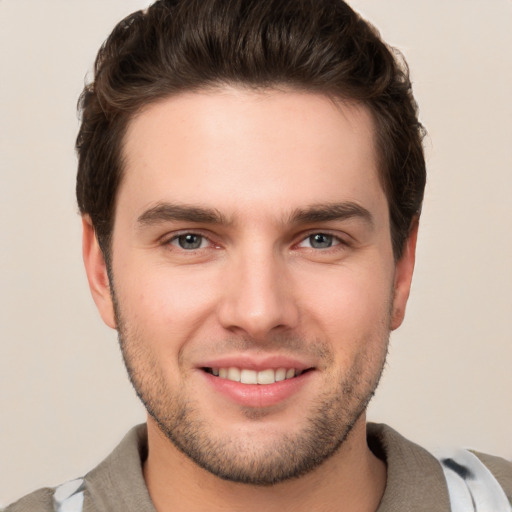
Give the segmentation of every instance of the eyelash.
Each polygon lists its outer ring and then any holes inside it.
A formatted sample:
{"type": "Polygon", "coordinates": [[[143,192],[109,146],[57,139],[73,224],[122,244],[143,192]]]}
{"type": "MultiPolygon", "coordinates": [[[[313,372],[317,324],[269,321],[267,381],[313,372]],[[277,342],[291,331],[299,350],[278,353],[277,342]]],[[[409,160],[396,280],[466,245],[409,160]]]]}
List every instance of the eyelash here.
{"type": "Polygon", "coordinates": [[[348,243],[342,238],[327,231],[315,231],[311,232],[301,239],[298,245],[299,247],[303,247],[317,251],[327,251],[331,249],[336,250],[337,247],[341,246],[343,247],[348,246],[348,243]],[[310,246],[306,247],[302,245],[308,241],[311,243],[314,237],[323,237],[329,239],[329,243],[332,243],[327,247],[314,247],[310,246]]]}
{"type": "MultiPolygon", "coordinates": [[[[312,232],[302,234],[299,242],[293,246],[312,250],[316,252],[319,251],[324,252],[338,248],[350,247],[350,245],[347,241],[339,236],[333,234],[328,231],[310,231],[312,232]],[[307,246],[301,245],[312,239],[315,236],[322,236],[331,239],[331,245],[323,248],[307,246]]],[[[202,233],[194,231],[185,231],[173,235],[171,238],[163,241],[162,245],[170,245],[184,252],[192,252],[208,248],[209,247],[201,247],[205,241],[210,245],[208,246],[219,247],[209,237],[202,233]],[[186,248],[179,245],[179,240],[184,237],[195,237],[200,239],[199,247],[186,248]]]]}
{"type": "Polygon", "coordinates": [[[216,245],[204,234],[192,231],[185,231],[187,232],[182,232],[174,235],[163,243],[165,245],[172,245],[179,249],[183,250],[185,252],[190,252],[203,249],[206,247],[189,248],[189,249],[178,246],[180,239],[186,237],[195,237],[200,239],[200,245],[202,245],[205,241],[214,246],[216,245]],[[177,244],[173,244],[173,242],[177,242],[177,244]]]}

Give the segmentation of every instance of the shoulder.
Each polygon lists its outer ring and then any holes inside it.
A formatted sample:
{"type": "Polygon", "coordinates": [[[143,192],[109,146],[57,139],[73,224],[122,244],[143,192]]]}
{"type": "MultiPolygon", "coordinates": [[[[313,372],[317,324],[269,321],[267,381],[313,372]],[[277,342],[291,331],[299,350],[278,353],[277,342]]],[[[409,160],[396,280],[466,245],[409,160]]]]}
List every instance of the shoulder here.
{"type": "Polygon", "coordinates": [[[54,489],[48,488],[43,488],[25,496],[7,507],[4,512],[53,512],[54,509],[53,504],[53,497],[54,489]]]}
{"type": "Polygon", "coordinates": [[[443,512],[451,510],[447,486],[440,463],[431,453],[420,446],[408,440],[387,425],[368,423],[367,428],[368,434],[367,439],[369,447],[374,454],[386,463],[387,469],[387,480],[385,490],[379,507],[378,512],[404,512],[412,510],[416,512],[443,512]]]}
{"type": "Polygon", "coordinates": [[[512,462],[502,458],[487,454],[485,454],[474,451],[473,452],[489,470],[504,490],[508,499],[512,504],[512,462]]]}
{"type": "Polygon", "coordinates": [[[54,489],[50,488],[41,489],[30,494],[22,498],[8,507],[4,512],[37,512],[53,511],[64,512],[80,512],[83,510],[85,485],[84,479],[80,478],[75,480],[69,481],[61,485],[54,489]]]}
{"type": "Polygon", "coordinates": [[[139,425],[131,430],[109,456],[95,468],[83,477],[68,481],[54,488],[45,488],[34,492],[9,505],[3,512],[30,512],[77,511],[81,510],[88,511],[96,510],[98,502],[103,504],[101,510],[113,510],[111,504],[115,502],[119,510],[133,510],[133,503],[138,504],[137,512],[149,511],[154,512],[149,495],[143,478],[142,463],[146,456],[147,450],[147,435],[145,425],[139,425]]]}
{"type": "MultiPolygon", "coordinates": [[[[500,507],[481,507],[476,510],[510,510],[505,502],[512,502],[512,463],[502,458],[466,450],[452,450],[447,453],[433,453],[408,440],[386,425],[368,424],[368,444],[373,453],[386,462],[388,471],[386,488],[379,512],[404,510],[427,511],[450,511],[450,501],[454,499],[458,502],[476,500],[480,503],[499,503],[500,507]]],[[[472,506],[461,510],[475,510],[472,506]]]]}
{"type": "Polygon", "coordinates": [[[469,510],[484,511],[491,510],[495,512],[510,512],[511,496],[510,477],[512,477],[512,465],[505,460],[494,456],[479,454],[479,456],[470,450],[452,450],[439,458],[446,478],[452,504],[457,505],[453,510],[469,510]]]}

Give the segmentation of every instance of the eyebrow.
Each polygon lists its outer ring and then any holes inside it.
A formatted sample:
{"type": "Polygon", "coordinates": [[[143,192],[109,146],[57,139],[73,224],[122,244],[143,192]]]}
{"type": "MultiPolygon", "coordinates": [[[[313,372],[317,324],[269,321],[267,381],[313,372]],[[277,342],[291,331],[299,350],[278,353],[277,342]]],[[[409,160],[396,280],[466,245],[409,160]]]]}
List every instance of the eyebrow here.
{"type": "Polygon", "coordinates": [[[214,209],[179,204],[159,203],[142,213],[137,219],[137,223],[141,226],[147,226],[166,222],[181,221],[196,223],[221,224],[230,224],[227,220],[218,210],[214,209]]]}
{"type": "MultiPolygon", "coordinates": [[[[183,204],[159,203],[140,214],[136,222],[141,226],[148,226],[168,222],[182,221],[195,223],[216,224],[227,225],[231,223],[222,213],[215,209],[183,204]]],[[[294,210],[288,219],[291,224],[305,224],[359,218],[371,227],[375,226],[372,214],[367,209],[356,203],[347,201],[346,202],[314,205],[294,210]]]]}
{"type": "Polygon", "coordinates": [[[298,209],[293,212],[290,218],[292,223],[303,224],[341,220],[346,220],[354,218],[359,219],[371,227],[374,227],[374,219],[369,210],[358,204],[353,202],[348,201],[346,202],[325,204],[313,205],[303,209],[298,209]]]}

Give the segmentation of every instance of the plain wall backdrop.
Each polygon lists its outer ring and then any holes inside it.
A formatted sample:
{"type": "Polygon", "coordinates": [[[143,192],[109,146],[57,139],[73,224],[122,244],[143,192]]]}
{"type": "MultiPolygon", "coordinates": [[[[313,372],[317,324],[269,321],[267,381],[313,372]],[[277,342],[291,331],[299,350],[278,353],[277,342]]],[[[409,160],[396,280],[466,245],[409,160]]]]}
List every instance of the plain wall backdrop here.
{"type": "MultiPolygon", "coordinates": [[[[403,51],[410,65],[421,119],[429,131],[426,148],[429,177],[419,240],[416,272],[405,325],[392,335],[387,370],[369,412],[369,419],[389,423],[407,437],[429,447],[468,446],[511,458],[512,320],[512,2],[508,0],[353,0],[350,4],[379,28],[385,40],[403,51]]],[[[148,3],[141,0],[0,0],[0,141],[0,505],[40,486],[52,486],[83,474],[108,454],[129,427],[144,420],[144,412],[129,384],[117,346],[116,334],[102,324],[90,296],[82,266],[80,222],[74,197],[76,162],[73,148],[78,126],[75,104],[99,46],[119,19],[148,3]]]]}

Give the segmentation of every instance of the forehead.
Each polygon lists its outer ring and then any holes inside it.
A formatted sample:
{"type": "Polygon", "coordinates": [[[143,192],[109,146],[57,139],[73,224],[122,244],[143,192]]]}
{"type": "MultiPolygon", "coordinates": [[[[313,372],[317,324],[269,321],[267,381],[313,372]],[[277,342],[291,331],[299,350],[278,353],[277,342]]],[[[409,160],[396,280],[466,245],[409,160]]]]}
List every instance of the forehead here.
{"type": "Polygon", "coordinates": [[[235,214],[243,210],[256,214],[264,211],[270,215],[284,215],[290,210],[324,202],[353,201],[367,207],[384,199],[378,176],[372,116],[366,108],[358,104],[337,102],[323,95],[304,92],[271,90],[257,91],[227,87],[210,91],[176,95],[148,107],[130,121],[124,141],[123,154],[125,165],[123,178],[118,195],[118,206],[131,211],[134,217],[157,202],[198,204],[235,214]]]}

